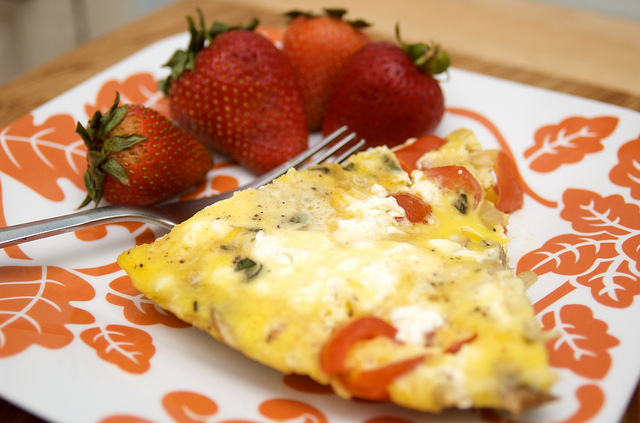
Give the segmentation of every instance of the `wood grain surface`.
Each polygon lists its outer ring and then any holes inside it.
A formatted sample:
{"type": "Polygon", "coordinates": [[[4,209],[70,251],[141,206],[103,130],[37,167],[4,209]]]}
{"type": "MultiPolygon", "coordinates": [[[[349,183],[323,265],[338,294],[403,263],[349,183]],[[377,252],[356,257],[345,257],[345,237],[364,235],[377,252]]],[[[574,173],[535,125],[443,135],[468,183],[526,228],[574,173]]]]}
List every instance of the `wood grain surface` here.
{"type": "MultiPolygon", "coordinates": [[[[375,24],[370,31],[371,38],[392,39],[395,22],[401,23],[403,37],[410,42],[438,39],[449,52],[455,67],[604,102],[640,111],[640,23],[526,0],[394,0],[343,0],[340,4],[348,8],[352,17],[363,17],[375,24]]],[[[266,26],[281,26],[286,23],[281,13],[293,8],[318,11],[325,5],[317,0],[280,1],[260,0],[222,1],[200,0],[178,0],[160,10],[82,46],[41,67],[17,77],[0,87],[0,128],[117,62],[158,40],[186,30],[185,15],[195,13],[196,8],[201,8],[207,18],[233,23],[243,22],[255,16],[266,26]]],[[[0,398],[0,421],[30,423],[43,421],[0,398]]],[[[636,390],[621,423],[640,423],[640,393],[636,390]]]]}

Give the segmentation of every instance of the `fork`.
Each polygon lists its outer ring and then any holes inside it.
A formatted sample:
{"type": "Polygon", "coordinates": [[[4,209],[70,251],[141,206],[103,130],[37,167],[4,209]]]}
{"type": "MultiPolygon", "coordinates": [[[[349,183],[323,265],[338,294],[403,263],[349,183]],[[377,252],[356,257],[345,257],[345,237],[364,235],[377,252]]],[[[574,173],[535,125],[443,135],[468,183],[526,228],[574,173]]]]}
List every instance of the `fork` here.
{"type": "Polygon", "coordinates": [[[314,165],[328,161],[339,163],[362,148],[366,142],[361,139],[356,141],[356,134],[352,133],[340,139],[347,130],[346,126],[333,132],[315,146],[310,148],[274,169],[258,177],[240,188],[205,198],[165,204],[154,206],[111,205],[71,214],[7,227],[0,229],[0,249],[24,242],[35,240],[101,224],[128,221],[135,221],[156,224],[169,229],[192,216],[205,207],[214,203],[231,197],[235,191],[263,186],[285,173],[291,168],[302,170],[314,165]]]}

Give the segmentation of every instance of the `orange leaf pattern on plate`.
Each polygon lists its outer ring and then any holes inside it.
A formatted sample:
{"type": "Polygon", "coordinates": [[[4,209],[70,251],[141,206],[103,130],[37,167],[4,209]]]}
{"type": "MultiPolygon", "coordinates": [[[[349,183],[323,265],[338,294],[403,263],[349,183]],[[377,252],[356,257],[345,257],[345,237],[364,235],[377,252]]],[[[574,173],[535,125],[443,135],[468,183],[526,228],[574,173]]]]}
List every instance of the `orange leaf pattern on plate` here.
{"type": "Polygon", "coordinates": [[[609,177],[612,182],[620,186],[631,188],[630,194],[633,199],[640,200],[640,137],[637,138],[622,145],[618,152],[618,158],[619,162],[611,171],[609,177]]]}
{"type": "Polygon", "coordinates": [[[109,303],[123,307],[123,312],[125,317],[129,322],[140,325],[146,325],[161,324],[175,328],[183,328],[191,326],[180,320],[174,315],[164,310],[133,287],[129,276],[125,275],[117,278],[108,285],[113,290],[106,295],[106,299],[109,303]]]}
{"type": "Polygon", "coordinates": [[[126,415],[113,415],[115,416],[110,416],[101,420],[100,419],[100,423],[154,423],[153,421],[138,417],[134,416],[126,415]]]}
{"type": "Polygon", "coordinates": [[[138,374],[146,372],[150,367],[150,360],[156,352],[152,342],[152,337],[147,333],[139,329],[121,325],[114,325],[103,327],[94,327],[83,331],[80,335],[81,338],[86,344],[95,349],[99,357],[108,362],[115,364],[123,370],[132,373],[138,374]]]}
{"type": "Polygon", "coordinates": [[[619,118],[615,117],[604,116],[590,119],[581,117],[569,117],[558,124],[545,126],[537,130],[534,136],[534,145],[524,152],[524,157],[528,159],[530,168],[535,171],[544,173],[554,171],[562,165],[576,163],[583,159],[585,155],[603,150],[602,140],[611,134],[617,126],[619,118]]]}
{"type": "Polygon", "coordinates": [[[150,73],[137,73],[131,75],[121,82],[114,80],[107,81],[101,88],[97,96],[95,105],[85,105],[85,111],[88,117],[93,115],[97,109],[104,113],[113,104],[116,91],[120,92],[121,104],[139,104],[154,109],[165,116],[170,118],[168,103],[164,97],[163,93],[159,91],[157,86],[158,82],[150,73]]]}
{"type": "Polygon", "coordinates": [[[64,201],[64,193],[57,183],[59,178],[67,178],[79,188],[84,189],[84,185],[82,175],[86,167],[85,153],[86,149],[80,137],[75,133],[76,121],[69,115],[63,114],[51,116],[42,124],[38,125],[34,123],[33,115],[27,114],[0,131],[0,168],[2,172],[16,179],[49,200],[54,201],[64,201]]]}
{"type": "Polygon", "coordinates": [[[239,183],[237,177],[226,175],[217,175],[198,184],[191,189],[182,194],[180,198],[180,201],[198,199],[208,197],[229,191],[230,191],[239,187],[239,183]]]}
{"type": "Polygon", "coordinates": [[[601,379],[606,375],[611,365],[611,357],[608,352],[609,349],[619,344],[618,340],[607,333],[608,325],[604,322],[594,318],[592,310],[588,307],[580,304],[571,304],[563,306],[559,311],[552,311],[542,315],[541,320],[544,330],[557,334],[557,338],[552,339],[547,342],[547,347],[549,351],[551,365],[561,368],[567,368],[584,377],[595,379],[601,379]]]}
{"type": "Polygon", "coordinates": [[[323,413],[311,405],[296,400],[275,398],[264,401],[259,407],[259,412],[265,416],[279,422],[284,421],[303,421],[306,423],[327,423],[327,420],[323,413]]]}
{"type": "Polygon", "coordinates": [[[175,422],[184,423],[198,423],[206,421],[218,412],[218,406],[215,401],[201,394],[188,391],[175,391],[164,396],[162,400],[162,405],[169,415],[173,418],[175,422]]]}
{"type": "Polygon", "coordinates": [[[568,189],[563,196],[564,207],[560,216],[571,223],[573,229],[579,234],[566,234],[553,237],[540,248],[526,254],[518,263],[517,271],[532,270],[539,275],[553,273],[570,276],[575,284],[589,287],[595,300],[610,307],[625,308],[632,304],[635,296],[640,295],[640,270],[636,267],[640,257],[640,208],[634,204],[627,204],[622,196],[615,195],[604,197],[590,191],[573,189],[568,189]]]}
{"type": "Polygon", "coordinates": [[[63,269],[56,267],[22,266],[5,266],[0,269],[0,357],[5,357],[20,353],[34,343],[47,348],[56,349],[65,347],[74,339],[74,335],[64,326],[70,324],[89,324],[95,321],[90,313],[70,305],[71,302],[92,300],[96,294],[94,288],[83,279],[63,269]]]}
{"type": "Polygon", "coordinates": [[[77,230],[74,233],[78,239],[86,242],[100,240],[106,237],[108,232],[108,226],[113,225],[122,226],[135,236],[135,241],[136,245],[153,242],[156,238],[156,236],[151,229],[146,223],[134,222],[118,222],[103,225],[99,225],[77,230]]]}

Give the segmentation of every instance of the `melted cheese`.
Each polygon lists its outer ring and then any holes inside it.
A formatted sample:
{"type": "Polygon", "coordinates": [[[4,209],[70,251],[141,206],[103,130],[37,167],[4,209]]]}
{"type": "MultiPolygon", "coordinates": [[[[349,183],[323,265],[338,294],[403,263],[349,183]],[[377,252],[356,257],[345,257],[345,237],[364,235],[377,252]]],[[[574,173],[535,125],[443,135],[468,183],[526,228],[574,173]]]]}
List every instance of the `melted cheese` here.
{"type": "MultiPolygon", "coordinates": [[[[413,371],[395,380],[389,388],[393,402],[419,410],[438,411],[447,407],[491,407],[518,410],[523,404],[507,403],[507,392],[522,388],[543,397],[555,379],[549,371],[542,337],[524,292],[524,284],[505,266],[503,249],[508,240],[501,224],[489,228],[477,209],[461,213],[454,205],[454,194],[433,184],[418,170],[410,176],[401,170],[392,152],[383,146],[353,156],[346,165],[327,164],[299,172],[293,170],[263,188],[238,192],[231,199],[212,205],[152,244],[137,247],[122,254],[118,261],[141,292],[181,318],[251,357],[285,373],[307,374],[321,383],[331,383],[339,395],[350,396],[339,381],[321,371],[319,352],[336,328],[355,317],[374,315],[392,323],[398,330],[397,343],[379,339],[359,344],[349,357],[350,363],[365,368],[423,354],[428,358],[413,371]],[[391,194],[410,192],[423,198],[433,209],[426,223],[411,223],[391,194]],[[452,345],[460,344],[459,351],[452,352],[452,345]]],[[[484,161],[472,159],[484,154],[467,132],[454,136],[444,152],[429,153],[424,160],[435,163],[454,162],[465,165],[481,179],[486,179],[484,161]]]]}

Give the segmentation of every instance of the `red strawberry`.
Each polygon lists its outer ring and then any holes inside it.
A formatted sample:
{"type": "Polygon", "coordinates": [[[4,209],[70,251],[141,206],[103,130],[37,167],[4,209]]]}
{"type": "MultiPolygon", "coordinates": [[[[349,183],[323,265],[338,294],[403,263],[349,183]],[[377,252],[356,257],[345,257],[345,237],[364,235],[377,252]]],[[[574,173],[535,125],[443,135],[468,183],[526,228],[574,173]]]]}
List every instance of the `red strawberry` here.
{"type": "Polygon", "coordinates": [[[215,22],[210,29],[205,29],[201,11],[200,16],[200,30],[196,29],[192,19],[188,18],[192,38],[187,51],[178,50],[166,65],[172,68],[172,74],[159,86],[167,95],[172,116],[180,125],[206,144],[228,155],[254,172],[262,173],[275,167],[306,149],[308,145],[308,138],[301,95],[290,64],[282,52],[263,36],[253,31],[259,22],[254,21],[244,26],[231,27],[215,22]]]}
{"type": "Polygon", "coordinates": [[[195,138],[152,109],[139,105],[128,105],[118,106],[120,94],[116,93],[116,98],[110,109],[104,115],[97,110],[85,129],[79,122],[76,128],[88,149],[87,156],[88,168],[84,175],[84,179],[88,194],[81,207],[86,205],[93,200],[97,206],[102,197],[113,204],[147,205],[162,201],[180,193],[190,186],[202,180],[213,164],[212,156],[208,149],[195,138]]]}
{"type": "Polygon", "coordinates": [[[340,78],[334,87],[323,124],[323,133],[327,134],[343,125],[347,125],[367,141],[370,146],[385,145],[392,146],[402,143],[408,138],[422,136],[433,130],[442,119],[444,112],[444,97],[438,81],[431,76],[446,71],[450,61],[448,54],[436,44],[399,45],[387,42],[374,42],[367,45],[353,56],[346,65],[340,78]]]}
{"type": "Polygon", "coordinates": [[[362,20],[346,21],[342,19],[347,10],[341,9],[325,9],[326,14],[320,16],[294,11],[287,14],[292,20],[283,37],[283,50],[292,64],[303,98],[309,131],[320,130],[332,87],[342,71],[345,62],[356,52],[366,45],[369,41],[369,37],[360,30],[370,25],[362,20]]]}

